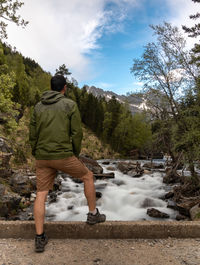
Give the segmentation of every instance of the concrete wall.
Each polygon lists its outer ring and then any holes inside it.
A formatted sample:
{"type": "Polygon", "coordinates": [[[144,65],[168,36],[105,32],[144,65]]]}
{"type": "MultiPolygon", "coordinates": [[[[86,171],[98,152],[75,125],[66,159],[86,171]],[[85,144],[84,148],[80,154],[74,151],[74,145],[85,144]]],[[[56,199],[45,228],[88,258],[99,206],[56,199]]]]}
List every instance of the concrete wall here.
{"type": "MultiPolygon", "coordinates": [[[[93,225],[89,225],[83,222],[49,222],[45,223],[45,230],[50,238],[56,238],[61,239],[65,238],[74,239],[122,239],[145,238],[147,239],[164,238],[172,237],[177,238],[200,238],[200,222],[198,221],[177,222],[173,221],[172,222],[152,221],[146,221],[136,222],[132,221],[128,222],[114,221],[106,221],[108,222],[93,225]]],[[[33,221],[0,221],[0,238],[20,238],[29,239],[33,238],[35,234],[34,223],[33,221]]]]}

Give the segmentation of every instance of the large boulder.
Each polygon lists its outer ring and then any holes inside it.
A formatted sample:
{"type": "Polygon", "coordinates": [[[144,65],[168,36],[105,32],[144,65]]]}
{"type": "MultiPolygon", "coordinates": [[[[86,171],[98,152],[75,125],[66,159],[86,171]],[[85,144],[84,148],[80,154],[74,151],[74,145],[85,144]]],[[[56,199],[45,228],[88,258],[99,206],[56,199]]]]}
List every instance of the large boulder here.
{"type": "Polygon", "coordinates": [[[200,203],[197,204],[191,208],[189,212],[190,212],[190,216],[191,220],[200,220],[200,203]]]}
{"type": "Polygon", "coordinates": [[[8,218],[10,216],[17,214],[18,211],[20,207],[21,198],[22,197],[17,194],[11,193],[7,193],[7,194],[1,197],[0,200],[0,217],[4,217],[8,218]]]}
{"type": "Polygon", "coordinates": [[[35,191],[36,189],[36,183],[33,179],[26,175],[24,175],[21,173],[14,173],[10,179],[10,181],[11,189],[15,192],[23,196],[30,197],[31,193],[35,191]]]}
{"type": "Polygon", "coordinates": [[[91,158],[86,157],[82,155],[79,158],[80,161],[84,163],[87,168],[95,174],[102,174],[103,172],[103,168],[98,164],[96,160],[94,160],[91,158]]]}
{"type": "Polygon", "coordinates": [[[117,164],[117,169],[119,169],[123,174],[127,174],[128,172],[132,170],[136,170],[138,166],[139,168],[140,164],[138,164],[138,163],[134,161],[130,162],[129,162],[122,161],[117,164]]]}
{"type": "Polygon", "coordinates": [[[147,213],[150,217],[159,218],[169,218],[170,216],[169,215],[158,210],[154,208],[149,208],[151,209],[147,209],[147,213]]]}
{"type": "Polygon", "coordinates": [[[178,171],[176,171],[171,168],[167,168],[166,171],[166,173],[164,177],[163,178],[163,183],[170,184],[179,183],[181,180],[181,176],[176,172],[178,171]]]}
{"type": "Polygon", "coordinates": [[[196,205],[200,203],[200,198],[195,197],[193,198],[187,198],[183,199],[181,203],[177,203],[177,209],[181,215],[184,215],[190,217],[190,216],[193,217],[195,216],[194,212],[195,212],[194,210],[190,212],[191,208],[192,208],[196,205]]]}

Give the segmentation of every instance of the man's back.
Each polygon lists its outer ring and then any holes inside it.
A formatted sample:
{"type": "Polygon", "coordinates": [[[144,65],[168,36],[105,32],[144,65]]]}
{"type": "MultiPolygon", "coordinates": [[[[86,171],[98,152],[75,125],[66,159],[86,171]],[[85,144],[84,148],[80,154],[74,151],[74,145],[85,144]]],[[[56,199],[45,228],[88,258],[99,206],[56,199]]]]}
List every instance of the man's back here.
{"type": "Polygon", "coordinates": [[[82,137],[82,133],[80,115],[77,106],[75,102],[67,98],[62,94],[56,91],[46,91],[43,95],[41,100],[35,107],[34,112],[31,119],[30,128],[30,137],[31,143],[33,150],[33,155],[35,155],[36,159],[60,159],[68,157],[74,155],[72,154],[78,155],[80,151],[82,137]]]}

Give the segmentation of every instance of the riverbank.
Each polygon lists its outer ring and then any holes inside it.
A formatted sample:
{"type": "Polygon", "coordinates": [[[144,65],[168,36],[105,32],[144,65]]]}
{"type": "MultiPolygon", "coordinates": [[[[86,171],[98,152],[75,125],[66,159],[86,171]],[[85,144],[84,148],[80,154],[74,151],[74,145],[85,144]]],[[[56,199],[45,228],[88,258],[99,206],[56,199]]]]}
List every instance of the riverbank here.
{"type": "MultiPolygon", "coordinates": [[[[176,171],[174,175],[169,164],[162,160],[156,161],[117,160],[105,159],[97,162],[97,161],[86,156],[80,156],[81,161],[94,173],[95,181],[97,203],[97,207],[107,215],[107,220],[121,220],[125,221],[148,220],[160,219],[165,220],[198,220],[200,217],[200,188],[189,184],[190,177],[183,177],[176,171]]],[[[0,138],[1,142],[2,156],[2,166],[0,169],[0,220],[34,220],[33,213],[33,205],[36,195],[36,179],[35,172],[28,169],[17,170],[12,168],[9,163],[12,154],[10,148],[2,138],[0,138]]],[[[84,196],[83,188],[83,184],[79,179],[75,179],[59,171],[55,181],[53,192],[49,193],[48,199],[46,216],[48,221],[85,221],[85,215],[88,211],[87,202],[84,196]]]]}

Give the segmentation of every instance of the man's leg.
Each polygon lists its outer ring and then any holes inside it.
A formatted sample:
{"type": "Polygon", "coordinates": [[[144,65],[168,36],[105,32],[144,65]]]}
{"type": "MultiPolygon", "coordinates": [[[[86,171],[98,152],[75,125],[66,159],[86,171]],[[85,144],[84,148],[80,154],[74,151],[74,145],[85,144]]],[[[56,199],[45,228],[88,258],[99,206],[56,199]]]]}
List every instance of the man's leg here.
{"type": "Polygon", "coordinates": [[[52,160],[51,163],[51,167],[64,172],[72,176],[72,177],[79,178],[84,182],[84,191],[88,204],[89,211],[87,221],[87,223],[92,224],[93,224],[106,221],[106,217],[104,214],[100,214],[97,208],[96,207],[96,193],[94,184],[93,173],[79,160],[78,160],[75,156],[64,159],[56,160],[52,160]]]}
{"type": "Polygon", "coordinates": [[[45,213],[45,202],[47,197],[48,191],[38,191],[37,194],[36,199],[34,205],[34,213],[35,223],[36,233],[37,235],[41,235],[44,231],[43,229],[45,213]]]}
{"type": "Polygon", "coordinates": [[[84,175],[82,179],[84,183],[84,192],[88,203],[89,211],[92,212],[96,209],[96,193],[94,184],[93,175],[91,171],[90,171],[85,175],[84,175]]]}

